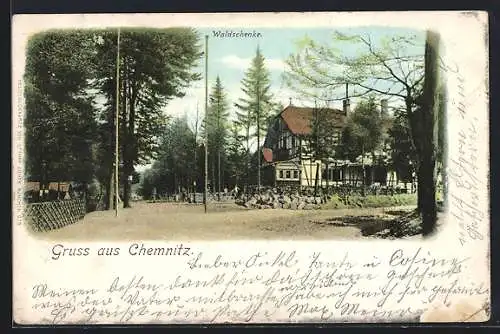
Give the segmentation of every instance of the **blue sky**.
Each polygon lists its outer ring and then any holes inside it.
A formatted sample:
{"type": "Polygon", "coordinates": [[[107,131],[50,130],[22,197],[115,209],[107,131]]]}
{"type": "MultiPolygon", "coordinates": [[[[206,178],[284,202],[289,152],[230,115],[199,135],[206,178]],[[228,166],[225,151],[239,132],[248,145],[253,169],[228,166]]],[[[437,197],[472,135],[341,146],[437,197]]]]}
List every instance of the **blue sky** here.
{"type": "MultiPolygon", "coordinates": [[[[333,30],[349,33],[369,34],[372,40],[376,41],[385,36],[415,34],[422,45],[415,51],[423,53],[425,35],[423,31],[370,26],[365,28],[359,27],[346,29],[320,28],[307,29],[301,28],[284,28],[280,29],[274,28],[233,28],[229,30],[237,32],[241,31],[248,32],[256,31],[262,34],[262,38],[218,38],[213,36],[213,31],[225,31],[225,28],[197,28],[200,35],[200,43],[204,46],[204,36],[209,35],[209,49],[208,72],[209,91],[218,74],[224,86],[231,106],[242,96],[240,83],[251,60],[254,56],[258,45],[266,60],[266,64],[271,74],[271,88],[277,100],[286,105],[291,97],[294,104],[305,104],[309,102],[300,99],[290,87],[285,87],[282,81],[282,75],[286,68],[284,61],[297,50],[296,42],[306,36],[319,43],[331,45],[333,30]]],[[[167,113],[174,116],[179,116],[187,114],[189,119],[194,119],[197,103],[199,104],[200,116],[204,113],[204,79],[192,84],[191,88],[187,90],[185,97],[172,100],[166,108],[167,113]]],[[[356,47],[343,47],[342,52],[349,56],[356,54],[356,47]]],[[[197,70],[204,75],[204,60],[202,59],[199,64],[197,70]]],[[[340,108],[340,104],[333,106],[340,108]]]]}

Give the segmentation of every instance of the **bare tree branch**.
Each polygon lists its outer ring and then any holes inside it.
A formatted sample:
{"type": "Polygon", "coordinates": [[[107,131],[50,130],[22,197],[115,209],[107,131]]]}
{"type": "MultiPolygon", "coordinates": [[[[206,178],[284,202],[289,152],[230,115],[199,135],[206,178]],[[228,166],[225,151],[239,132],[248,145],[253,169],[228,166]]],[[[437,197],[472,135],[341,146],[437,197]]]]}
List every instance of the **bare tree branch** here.
{"type": "Polygon", "coordinates": [[[360,37],[360,40],[364,42],[368,47],[369,50],[371,54],[375,56],[380,62],[389,72],[392,76],[402,84],[407,87],[408,87],[408,83],[396,75],[391,67],[387,65],[386,60],[373,50],[373,47],[370,38],[367,42],[363,37],[360,37]]]}

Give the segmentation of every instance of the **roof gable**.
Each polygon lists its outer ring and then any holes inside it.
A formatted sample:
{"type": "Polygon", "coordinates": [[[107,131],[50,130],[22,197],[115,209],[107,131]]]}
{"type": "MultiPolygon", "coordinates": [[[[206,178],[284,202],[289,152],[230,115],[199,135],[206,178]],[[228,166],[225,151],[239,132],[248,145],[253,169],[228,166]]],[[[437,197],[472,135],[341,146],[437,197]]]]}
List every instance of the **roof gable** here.
{"type": "MultiPolygon", "coordinates": [[[[311,134],[312,130],[311,125],[313,118],[315,108],[306,107],[302,107],[288,106],[280,114],[280,116],[283,120],[291,132],[296,135],[307,135],[311,134]]],[[[328,116],[330,114],[338,128],[344,125],[346,115],[342,110],[336,109],[329,109],[321,109],[324,111],[328,111],[328,116]]]]}

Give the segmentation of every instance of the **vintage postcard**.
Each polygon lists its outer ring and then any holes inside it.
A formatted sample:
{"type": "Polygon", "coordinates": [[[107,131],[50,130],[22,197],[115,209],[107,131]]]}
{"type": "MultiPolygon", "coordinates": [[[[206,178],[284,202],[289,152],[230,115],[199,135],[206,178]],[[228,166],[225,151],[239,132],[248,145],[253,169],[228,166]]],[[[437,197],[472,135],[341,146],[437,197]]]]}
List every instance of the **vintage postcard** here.
{"type": "Polygon", "coordinates": [[[409,322],[484,322],[490,318],[488,17],[485,12],[436,12],[143,14],[16,15],[13,19],[13,154],[13,320],[17,325],[60,324],[149,324],[409,322]]]}

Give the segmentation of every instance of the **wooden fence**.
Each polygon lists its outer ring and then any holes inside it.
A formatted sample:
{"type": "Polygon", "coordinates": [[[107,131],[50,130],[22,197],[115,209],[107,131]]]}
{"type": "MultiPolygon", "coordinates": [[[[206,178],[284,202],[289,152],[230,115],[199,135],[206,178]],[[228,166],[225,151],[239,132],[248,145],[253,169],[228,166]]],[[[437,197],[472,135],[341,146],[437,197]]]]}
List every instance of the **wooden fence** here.
{"type": "Polygon", "coordinates": [[[60,228],[76,222],[84,217],[86,212],[85,199],[70,199],[72,200],[53,201],[27,204],[25,210],[25,219],[32,228],[36,231],[46,231],[60,228]]]}

